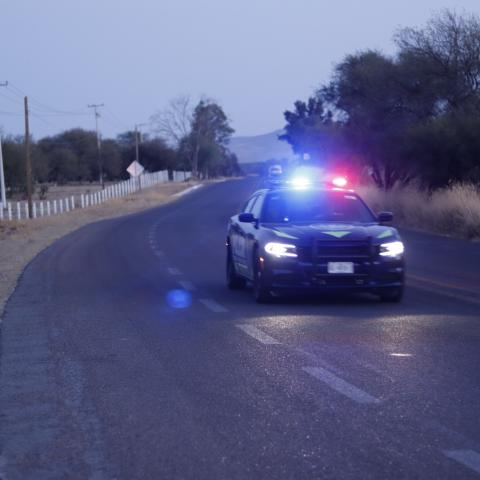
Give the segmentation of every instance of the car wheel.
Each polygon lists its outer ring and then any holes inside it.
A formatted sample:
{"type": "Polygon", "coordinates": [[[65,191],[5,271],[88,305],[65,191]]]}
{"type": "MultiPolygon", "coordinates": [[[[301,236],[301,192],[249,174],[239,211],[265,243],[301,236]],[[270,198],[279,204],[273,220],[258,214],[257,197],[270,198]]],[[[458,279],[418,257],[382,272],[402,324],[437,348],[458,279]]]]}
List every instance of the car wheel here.
{"type": "Polygon", "coordinates": [[[267,303],[272,300],[272,296],[270,292],[270,288],[266,285],[263,277],[263,273],[262,269],[260,265],[260,260],[257,253],[255,256],[254,271],[253,290],[254,298],[257,303],[267,303]]]}
{"type": "Polygon", "coordinates": [[[380,299],[382,302],[393,303],[397,303],[401,301],[403,297],[403,287],[397,287],[395,288],[391,288],[384,291],[380,292],[380,299]]]}
{"type": "Polygon", "coordinates": [[[228,249],[227,253],[226,274],[226,282],[229,289],[234,290],[241,289],[245,287],[246,281],[243,277],[238,276],[236,272],[234,263],[232,260],[231,252],[228,249]]]}

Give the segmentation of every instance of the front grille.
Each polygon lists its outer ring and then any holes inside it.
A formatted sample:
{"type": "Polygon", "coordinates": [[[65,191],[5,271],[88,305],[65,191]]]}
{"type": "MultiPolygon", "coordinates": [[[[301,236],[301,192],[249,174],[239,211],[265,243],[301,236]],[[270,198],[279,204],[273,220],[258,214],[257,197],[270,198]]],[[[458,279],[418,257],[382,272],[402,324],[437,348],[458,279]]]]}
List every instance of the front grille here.
{"type": "Polygon", "coordinates": [[[329,241],[319,240],[315,242],[314,254],[317,261],[323,259],[355,259],[368,258],[371,254],[371,249],[370,244],[364,241],[344,241],[340,240],[336,241],[329,241]]]}
{"type": "Polygon", "coordinates": [[[352,276],[342,275],[338,276],[332,275],[317,275],[312,278],[313,283],[319,286],[344,287],[358,287],[367,285],[368,283],[367,277],[364,275],[350,275],[352,276]]]}

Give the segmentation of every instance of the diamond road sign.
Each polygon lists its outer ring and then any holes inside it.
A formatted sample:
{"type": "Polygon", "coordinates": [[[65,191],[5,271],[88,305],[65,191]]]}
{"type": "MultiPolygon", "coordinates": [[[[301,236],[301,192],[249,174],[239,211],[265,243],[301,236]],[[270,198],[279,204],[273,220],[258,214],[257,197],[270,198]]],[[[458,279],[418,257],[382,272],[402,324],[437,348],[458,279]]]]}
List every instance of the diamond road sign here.
{"type": "Polygon", "coordinates": [[[134,161],[128,166],[127,171],[132,177],[137,177],[141,175],[144,171],[144,167],[138,162],[134,161]]]}

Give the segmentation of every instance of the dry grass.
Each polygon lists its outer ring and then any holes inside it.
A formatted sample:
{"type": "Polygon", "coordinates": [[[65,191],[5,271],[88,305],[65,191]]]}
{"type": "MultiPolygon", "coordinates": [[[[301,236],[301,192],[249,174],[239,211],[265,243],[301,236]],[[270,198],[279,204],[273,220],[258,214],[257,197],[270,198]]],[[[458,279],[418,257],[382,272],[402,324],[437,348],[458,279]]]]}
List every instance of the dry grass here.
{"type": "Polygon", "coordinates": [[[15,287],[18,277],[33,257],[57,239],[93,221],[120,216],[153,207],[171,200],[173,195],[193,185],[193,183],[178,183],[160,184],[125,197],[107,202],[101,205],[73,211],[57,216],[38,218],[34,220],[10,221],[0,222],[0,318],[6,301],[15,287]]]}
{"type": "Polygon", "coordinates": [[[438,233],[472,239],[480,239],[480,188],[472,184],[456,184],[449,187],[429,193],[412,186],[404,188],[398,187],[386,192],[372,186],[362,186],[358,191],[374,211],[386,210],[394,212],[397,225],[438,233]]]}

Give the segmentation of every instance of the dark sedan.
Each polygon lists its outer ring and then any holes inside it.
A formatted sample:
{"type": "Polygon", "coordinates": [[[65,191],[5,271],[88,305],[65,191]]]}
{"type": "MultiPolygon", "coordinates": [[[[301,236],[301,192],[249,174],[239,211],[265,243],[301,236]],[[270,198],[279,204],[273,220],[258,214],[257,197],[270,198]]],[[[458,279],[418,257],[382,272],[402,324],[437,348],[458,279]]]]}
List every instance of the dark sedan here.
{"type": "Polygon", "coordinates": [[[397,230],[386,224],[392,220],[392,213],[386,212],[375,215],[354,191],[337,188],[281,188],[260,190],[253,194],[244,206],[243,211],[229,220],[227,238],[227,285],[232,289],[244,287],[247,281],[252,282],[254,295],[257,302],[264,302],[277,295],[304,291],[317,292],[351,292],[364,291],[378,294],[383,301],[398,302],[402,299],[404,282],[404,247],[397,230]]]}

